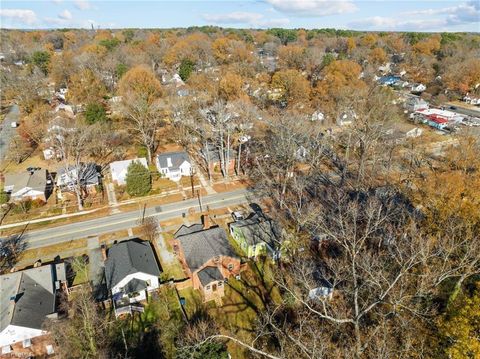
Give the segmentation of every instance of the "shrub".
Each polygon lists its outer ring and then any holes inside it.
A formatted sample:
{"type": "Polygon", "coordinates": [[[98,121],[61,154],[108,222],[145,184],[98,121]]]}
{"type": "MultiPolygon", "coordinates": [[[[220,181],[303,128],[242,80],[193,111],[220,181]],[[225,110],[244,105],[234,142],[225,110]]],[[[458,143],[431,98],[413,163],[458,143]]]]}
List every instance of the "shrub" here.
{"type": "Polygon", "coordinates": [[[127,193],[131,196],[142,196],[146,195],[150,192],[151,188],[151,175],[149,170],[143,166],[140,162],[134,161],[129,166],[127,170],[126,181],[126,189],[127,193]]]}
{"type": "Polygon", "coordinates": [[[8,193],[4,192],[2,188],[0,188],[0,205],[7,203],[8,203],[9,199],[9,197],[8,193]]]}
{"type": "Polygon", "coordinates": [[[187,59],[183,59],[180,65],[179,71],[179,75],[183,81],[186,81],[190,76],[193,71],[194,67],[194,63],[191,60],[187,59]]]}
{"type": "Polygon", "coordinates": [[[146,147],[142,146],[141,146],[137,148],[137,156],[140,157],[148,157],[148,151],[146,147]]]}
{"type": "Polygon", "coordinates": [[[85,119],[88,124],[93,124],[97,122],[102,122],[106,120],[107,119],[106,114],[106,112],[104,106],[98,103],[91,103],[87,105],[85,112],[85,119]]]}

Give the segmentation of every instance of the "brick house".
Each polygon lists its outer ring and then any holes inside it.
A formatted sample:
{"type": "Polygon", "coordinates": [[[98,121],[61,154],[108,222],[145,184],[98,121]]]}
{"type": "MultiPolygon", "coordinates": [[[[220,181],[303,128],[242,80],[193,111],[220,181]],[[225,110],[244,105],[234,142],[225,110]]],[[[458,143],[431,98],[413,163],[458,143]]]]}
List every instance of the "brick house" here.
{"type": "Polygon", "coordinates": [[[208,219],[204,219],[204,225],[196,224],[189,226],[184,225],[175,233],[174,244],[177,249],[178,257],[186,273],[191,280],[193,288],[200,290],[203,294],[205,302],[212,300],[219,300],[224,294],[224,281],[232,276],[238,275],[240,271],[240,260],[231,246],[228,240],[226,231],[221,227],[208,227],[208,219]]]}

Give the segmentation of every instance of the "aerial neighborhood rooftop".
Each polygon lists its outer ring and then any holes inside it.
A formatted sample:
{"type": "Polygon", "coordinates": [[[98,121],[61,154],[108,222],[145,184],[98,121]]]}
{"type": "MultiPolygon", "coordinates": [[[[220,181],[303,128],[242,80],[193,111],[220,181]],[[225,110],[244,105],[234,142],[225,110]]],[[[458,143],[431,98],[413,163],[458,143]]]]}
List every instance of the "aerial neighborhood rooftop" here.
{"type": "Polygon", "coordinates": [[[352,2],[250,1],[248,13],[240,2],[121,2],[29,2],[1,10],[0,88],[0,358],[8,358],[344,358],[480,358],[478,321],[480,257],[480,77],[478,20],[480,11],[475,1],[454,4],[403,2],[352,2]],[[162,24],[180,24],[170,29],[156,29],[162,24]],[[190,22],[206,26],[179,27],[190,22]]]}

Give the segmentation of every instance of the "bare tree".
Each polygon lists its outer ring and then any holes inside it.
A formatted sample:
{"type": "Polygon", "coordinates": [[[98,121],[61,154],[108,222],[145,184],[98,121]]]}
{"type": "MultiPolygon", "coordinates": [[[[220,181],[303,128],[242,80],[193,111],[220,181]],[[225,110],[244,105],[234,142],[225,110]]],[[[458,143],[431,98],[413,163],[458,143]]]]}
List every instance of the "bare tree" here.
{"type": "Polygon", "coordinates": [[[65,121],[59,128],[57,134],[53,136],[53,146],[56,152],[61,158],[60,162],[61,164],[57,177],[62,186],[73,192],[77,198],[78,209],[83,211],[83,202],[86,194],[85,189],[87,179],[95,176],[96,167],[87,163],[89,159],[89,148],[95,138],[96,126],[87,126],[79,121],[72,123],[65,121]]]}
{"type": "Polygon", "coordinates": [[[71,300],[67,301],[65,297],[63,303],[63,311],[69,313],[69,318],[60,320],[51,320],[46,324],[46,328],[51,334],[57,345],[56,349],[61,357],[78,358],[110,358],[109,354],[110,332],[112,324],[103,312],[98,307],[88,286],[83,286],[72,295],[71,300]]]}

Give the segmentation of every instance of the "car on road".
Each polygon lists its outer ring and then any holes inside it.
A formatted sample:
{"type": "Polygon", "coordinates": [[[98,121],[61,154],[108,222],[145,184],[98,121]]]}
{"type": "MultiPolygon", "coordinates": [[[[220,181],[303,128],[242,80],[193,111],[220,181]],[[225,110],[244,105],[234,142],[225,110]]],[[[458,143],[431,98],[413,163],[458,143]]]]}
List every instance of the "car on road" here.
{"type": "Polygon", "coordinates": [[[19,125],[19,123],[17,122],[11,122],[11,127],[13,128],[17,128],[19,125]]]}

